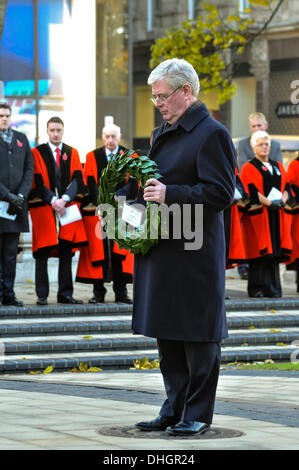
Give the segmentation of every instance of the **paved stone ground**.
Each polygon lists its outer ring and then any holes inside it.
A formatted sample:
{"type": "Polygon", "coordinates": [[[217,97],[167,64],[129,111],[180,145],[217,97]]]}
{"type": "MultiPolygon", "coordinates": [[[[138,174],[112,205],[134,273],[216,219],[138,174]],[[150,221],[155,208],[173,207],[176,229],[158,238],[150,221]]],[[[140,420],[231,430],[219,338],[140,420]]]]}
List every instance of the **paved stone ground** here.
{"type": "Polygon", "coordinates": [[[298,395],[299,373],[258,373],[223,369],[220,375],[214,418],[211,435],[201,439],[195,436],[183,439],[177,437],[171,438],[160,433],[151,433],[147,436],[136,431],[134,425],[138,420],[151,419],[157,415],[164,396],[162,379],[159,371],[121,371],[74,373],[55,373],[37,376],[21,375],[0,377],[0,413],[1,417],[0,438],[0,449],[47,450],[110,450],[120,451],[129,450],[165,451],[186,450],[192,451],[213,450],[276,450],[299,449],[299,412],[298,395]]]}
{"type": "MultiPolygon", "coordinates": [[[[130,370],[73,373],[69,372],[34,375],[0,375],[0,450],[67,450],[96,451],[96,464],[104,463],[104,456],[110,451],[109,455],[132,455],[139,450],[153,454],[158,452],[171,453],[191,453],[199,463],[203,461],[204,451],[225,450],[299,450],[299,403],[298,399],[299,373],[289,373],[249,372],[223,367],[220,375],[214,419],[210,434],[202,438],[194,436],[189,438],[165,437],[165,433],[151,433],[147,436],[136,431],[134,423],[157,416],[164,397],[164,388],[160,372],[155,370],[140,371],[130,370]]],[[[227,291],[232,299],[247,298],[246,282],[239,279],[235,272],[227,273],[227,291]]],[[[16,285],[16,295],[27,304],[35,304],[34,284],[30,281],[16,285]]],[[[92,295],[91,286],[75,283],[74,296],[86,302],[92,295]]],[[[294,280],[289,278],[283,282],[283,297],[297,297],[294,280]]],[[[49,303],[56,303],[57,284],[52,283],[49,303]]],[[[115,301],[111,285],[107,285],[108,290],[106,301],[115,301]]],[[[129,293],[132,294],[132,286],[128,286],[129,293]]]]}

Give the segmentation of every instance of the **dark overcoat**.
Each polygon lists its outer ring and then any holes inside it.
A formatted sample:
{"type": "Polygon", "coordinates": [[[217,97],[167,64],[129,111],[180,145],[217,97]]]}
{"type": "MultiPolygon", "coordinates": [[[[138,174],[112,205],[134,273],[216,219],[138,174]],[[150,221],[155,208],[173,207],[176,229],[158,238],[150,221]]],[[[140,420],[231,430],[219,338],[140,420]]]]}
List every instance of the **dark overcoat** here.
{"type": "MultiPolygon", "coordinates": [[[[32,187],[33,171],[33,159],[31,150],[26,135],[20,132],[13,130],[13,136],[11,144],[8,144],[0,137],[0,200],[3,200],[9,192],[16,194],[22,194],[26,199],[32,187]]],[[[29,232],[28,211],[26,200],[21,214],[17,215],[15,221],[9,220],[4,218],[0,218],[0,232],[29,232]]]]}
{"type": "Polygon", "coordinates": [[[189,341],[220,341],[227,336],[225,309],[225,241],[223,219],[223,210],[232,203],[235,189],[235,151],[230,135],[224,126],[212,118],[204,104],[198,102],[189,108],[175,124],[165,129],[164,125],[155,131],[149,157],[157,163],[162,182],[166,185],[166,205],[179,204],[188,223],[188,206],[193,214],[193,230],[202,230],[203,236],[202,246],[196,249],[186,250],[187,234],[180,239],[171,238],[162,240],[145,255],[135,255],[134,290],[134,298],[132,327],[134,333],[162,339],[189,341]],[[200,220],[196,220],[194,213],[196,204],[202,204],[203,210],[202,225],[200,220]]]}

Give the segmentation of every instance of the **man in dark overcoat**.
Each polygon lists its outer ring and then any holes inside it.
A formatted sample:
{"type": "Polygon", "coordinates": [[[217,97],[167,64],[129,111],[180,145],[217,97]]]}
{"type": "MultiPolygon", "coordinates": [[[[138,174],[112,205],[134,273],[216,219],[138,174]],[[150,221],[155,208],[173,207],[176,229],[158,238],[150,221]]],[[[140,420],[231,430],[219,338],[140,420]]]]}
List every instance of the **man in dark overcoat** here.
{"type": "Polygon", "coordinates": [[[13,305],[20,306],[24,304],[16,299],[14,291],[18,245],[20,233],[29,231],[28,210],[26,199],[30,191],[32,185],[33,171],[33,158],[27,137],[22,133],[10,128],[11,115],[11,107],[6,103],[0,103],[0,199],[2,208],[0,220],[0,303],[6,305],[13,305]]]}
{"type": "Polygon", "coordinates": [[[169,434],[181,435],[205,432],[211,425],[220,365],[220,343],[227,335],[225,308],[225,242],[223,218],[223,210],[232,203],[235,189],[235,151],[230,135],[224,126],[211,117],[205,105],[197,99],[199,88],[199,80],[194,68],[182,58],[163,61],[150,75],[147,83],[152,86],[152,100],[162,115],[164,122],[162,126],[154,131],[149,157],[156,162],[162,179],[148,179],[143,195],[144,201],[155,201],[167,207],[177,205],[181,212],[173,211],[173,218],[181,215],[182,225],[181,237],[173,230],[173,235],[161,240],[145,255],[135,255],[133,319],[132,324],[134,333],[157,338],[161,371],[163,376],[167,397],[157,418],[135,424],[141,430],[167,430],[169,434]],[[203,213],[201,218],[197,207],[202,207],[203,213]],[[193,240],[189,238],[191,229],[193,240]]]}

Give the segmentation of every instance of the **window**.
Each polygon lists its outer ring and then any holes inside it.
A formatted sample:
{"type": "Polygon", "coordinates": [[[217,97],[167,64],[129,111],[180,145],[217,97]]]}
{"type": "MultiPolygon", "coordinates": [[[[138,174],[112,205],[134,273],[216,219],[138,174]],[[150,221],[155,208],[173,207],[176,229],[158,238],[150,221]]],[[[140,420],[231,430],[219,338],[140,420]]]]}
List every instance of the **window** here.
{"type": "Polygon", "coordinates": [[[195,5],[196,1],[194,0],[188,0],[188,19],[191,20],[195,20],[196,14],[196,9],[195,5]]]}
{"type": "Polygon", "coordinates": [[[9,103],[12,109],[12,127],[26,134],[31,146],[38,144],[39,126],[39,121],[42,116],[57,114],[63,107],[63,102],[61,82],[61,77],[53,71],[53,65],[51,61],[53,54],[51,47],[51,26],[55,25],[63,26],[63,0],[54,0],[50,2],[46,0],[8,0],[0,46],[0,75],[1,83],[0,87],[2,98],[9,103]],[[54,95],[56,101],[52,101],[49,95],[54,95]],[[47,100],[43,98],[49,96],[47,100]]]}
{"type": "Polygon", "coordinates": [[[156,0],[147,0],[147,31],[149,32],[153,30],[155,26],[156,10],[156,0]]]}
{"type": "Polygon", "coordinates": [[[238,0],[239,2],[239,14],[241,15],[245,15],[247,14],[245,10],[249,8],[250,8],[249,0],[238,0]]]}

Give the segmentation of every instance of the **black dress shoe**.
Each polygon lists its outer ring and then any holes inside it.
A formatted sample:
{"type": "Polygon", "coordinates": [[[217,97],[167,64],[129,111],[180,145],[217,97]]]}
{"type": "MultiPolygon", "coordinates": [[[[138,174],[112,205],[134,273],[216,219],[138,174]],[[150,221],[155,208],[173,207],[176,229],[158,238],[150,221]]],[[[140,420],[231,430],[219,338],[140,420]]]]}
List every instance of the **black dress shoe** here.
{"type": "Polygon", "coordinates": [[[258,291],[250,295],[250,297],[255,298],[263,298],[264,296],[263,292],[262,291],[258,291]]]}
{"type": "Polygon", "coordinates": [[[116,296],[115,299],[116,302],[120,302],[128,304],[132,304],[133,303],[131,299],[126,295],[121,295],[123,296],[116,296]]]}
{"type": "Polygon", "coordinates": [[[104,303],[104,296],[98,297],[99,296],[95,296],[91,298],[88,301],[88,303],[92,304],[103,303],[104,303]]]}
{"type": "Polygon", "coordinates": [[[199,434],[203,434],[208,431],[210,427],[208,424],[197,421],[180,421],[180,422],[173,426],[168,427],[166,430],[169,434],[176,435],[184,435],[199,434]]]}
{"type": "Polygon", "coordinates": [[[2,304],[4,305],[11,306],[23,306],[23,302],[22,301],[18,301],[15,296],[11,297],[5,297],[3,296],[2,304]]]}
{"type": "Polygon", "coordinates": [[[84,301],[74,299],[72,296],[58,296],[57,299],[58,303],[71,304],[82,304],[83,302],[84,301]]]}
{"type": "Polygon", "coordinates": [[[47,302],[47,298],[39,297],[38,298],[38,299],[36,303],[38,304],[36,305],[45,305],[49,304],[47,302]]]}
{"type": "Polygon", "coordinates": [[[174,425],[177,421],[178,420],[170,417],[158,416],[158,417],[150,421],[146,421],[137,423],[134,425],[139,429],[145,431],[162,431],[166,430],[167,427],[174,425]]]}

